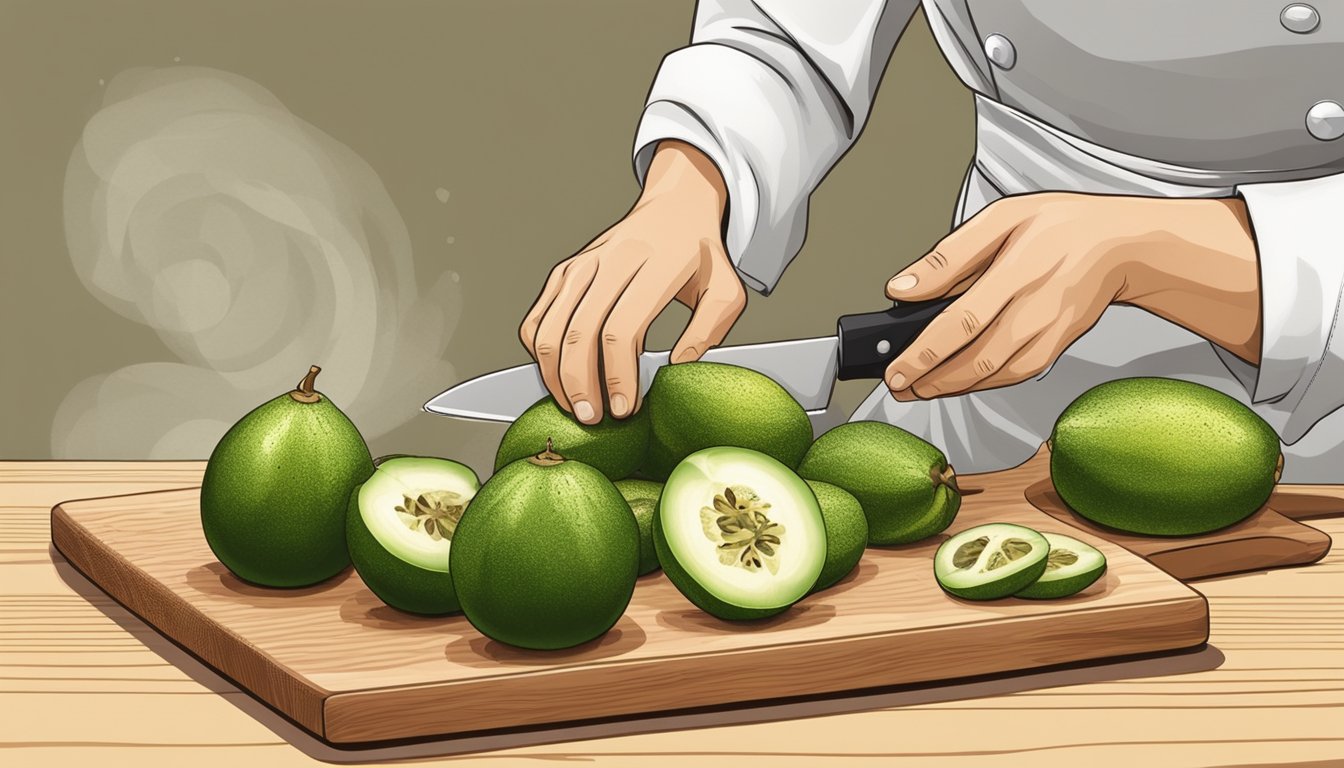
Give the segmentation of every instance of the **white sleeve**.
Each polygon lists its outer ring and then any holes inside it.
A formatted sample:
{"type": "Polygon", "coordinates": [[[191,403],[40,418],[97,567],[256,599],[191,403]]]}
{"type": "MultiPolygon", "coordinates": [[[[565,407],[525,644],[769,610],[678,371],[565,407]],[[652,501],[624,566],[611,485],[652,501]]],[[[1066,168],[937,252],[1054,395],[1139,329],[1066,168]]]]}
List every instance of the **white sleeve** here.
{"type": "MultiPolygon", "coordinates": [[[[1344,173],[1302,181],[1240,185],[1235,192],[1245,200],[1258,248],[1262,321],[1261,359],[1257,371],[1238,359],[1253,404],[1286,444],[1296,443],[1320,420],[1344,404],[1344,340],[1338,332],[1344,269],[1344,173]]],[[[1219,352],[1232,368],[1230,353],[1219,352]]]]}
{"type": "Polygon", "coordinates": [[[809,196],[831,168],[855,141],[867,118],[876,88],[895,44],[919,4],[919,0],[822,2],[815,0],[702,0],[697,6],[691,45],[665,56],[649,95],[637,132],[634,150],[635,173],[642,185],[658,141],[672,138],[691,144],[711,158],[726,181],[729,197],[725,245],[745,284],[767,295],[803,244],[809,196]]]}

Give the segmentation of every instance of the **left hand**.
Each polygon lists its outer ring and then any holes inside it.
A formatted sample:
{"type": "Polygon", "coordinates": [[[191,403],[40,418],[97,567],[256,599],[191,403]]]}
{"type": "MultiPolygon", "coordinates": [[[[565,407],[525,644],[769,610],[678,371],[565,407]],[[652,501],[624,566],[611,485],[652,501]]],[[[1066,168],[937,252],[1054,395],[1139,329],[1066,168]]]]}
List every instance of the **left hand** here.
{"type": "Polygon", "coordinates": [[[958,394],[1019,383],[1046,370],[1072,342],[1093,326],[1110,303],[1134,304],[1194,331],[1254,364],[1259,362],[1260,329],[1259,276],[1256,249],[1244,203],[1238,199],[1169,199],[1046,192],[1005,198],[987,206],[887,284],[887,295],[894,300],[917,301],[961,293],[886,369],[885,379],[895,398],[902,401],[958,394]]]}

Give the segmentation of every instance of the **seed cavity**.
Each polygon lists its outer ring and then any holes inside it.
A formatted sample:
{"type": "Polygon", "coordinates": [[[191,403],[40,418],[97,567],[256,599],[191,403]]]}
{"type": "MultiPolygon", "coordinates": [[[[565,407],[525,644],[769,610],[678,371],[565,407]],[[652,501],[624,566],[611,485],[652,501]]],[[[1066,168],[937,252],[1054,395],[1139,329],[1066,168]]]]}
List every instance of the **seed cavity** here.
{"type": "Polygon", "coordinates": [[[980,573],[993,571],[1033,552],[1033,545],[1029,542],[1016,538],[1007,538],[997,543],[995,547],[986,552],[990,544],[990,537],[982,536],[959,546],[952,556],[953,566],[960,569],[971,569],[979,563],[984,563],[979,569],[980,573]]]}
{"type": "Polygon", "coordinates": [[[432,490],[421,493],[414,497],[404,494],[402,504],[396,507],[396,511],[407,517],[401,518],[411,530],[422,532],[434,541],[451,540],[462,515],[466,508],[468,500],[460,494],[449,490],[432,490]]]}
{"type": "Polygon", "coordinates": [[[973,567],[990,541],[986,535],[960,545],[953,555],[953,564],[956,568],[963,569],[973,567]]]}
{"type": "Polygon", "coordinates": [[[745,486],[729,486],[713,497],[712,505],[703,507],[700,512],[703,530],[707,538],[716,544],[720,563],[726,566],[737,567],[753,572],[763,568],[773,575],[778,572],[780,552],[785,529],[784,525],[771,521],[766,513],[772,505],[762,500],[752,489],[745,486]]]}
{"type": "Polygon", "coordinates": [[[1062,567],[1075,564],[1078,560],[1078,555],[1070,550],[1059,548],[1052,548],[1048,554],[1046,570],[1051,571],[1056,570],[1062,567]]]}

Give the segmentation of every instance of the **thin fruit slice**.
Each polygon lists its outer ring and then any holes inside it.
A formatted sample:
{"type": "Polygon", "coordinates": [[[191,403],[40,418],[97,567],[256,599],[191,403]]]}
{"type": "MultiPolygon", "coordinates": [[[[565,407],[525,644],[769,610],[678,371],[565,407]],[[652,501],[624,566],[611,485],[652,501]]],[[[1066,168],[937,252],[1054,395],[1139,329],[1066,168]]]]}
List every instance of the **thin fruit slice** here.
{"type": "Polygon", "coordinates": [[[450,576],[450,549],[457,524],[480,484],[470,467],[444,458],[401,456],[380,460],[371,478],[352,493],[347,525],[348,548],[357,572],[371,591],[391,607],[414,613],[434,615],[459,611],[459,605],[450,576]]]}
{"type": "Polygon", "coordinates": [[[668,578],[693,603],[710,614],[728,620],[756,619],[778,614],[809,593],[823,570],[827,546],[826,530],[818,502],[810,487],[788,467],[765,453],[743,448],[716,447],[694,452],[676,466],[665,485],[654,520],[654,538],[659,560],[668,578]]]}
{"type": "Polygon", "coordinates": [[[1072,537],[1050,532],[1042,532],[1050,546],[1045,573],[1037,580],[1014,595],[1020,598],[1049,599],[1067,597],[1082,591],[1098,580],[1106,570],[1107,565],[1105,557],[1099,550],[1072,537]]]}
{"type": "Polygon", "coordinates": [[[645,575],[660,568],[653,539],[652,527],[654,514],[663,488],[663,483],[641,479],[631,479],[618,480],[614,484],[629,505],[638,525],[640,534],[639,555],[639,575],[645,575]]]}
{"type": "Polygon", "coordinates": [[[967,529],[951,537],[940,546],[934,558],[934,572],[939,585],[950,594],[969,600],[993,600],[1013,595],[1039,579],[1047,567],[1049,544],[1044,535],[1027,527],[1006,523],[991,523],[967,529]]]}

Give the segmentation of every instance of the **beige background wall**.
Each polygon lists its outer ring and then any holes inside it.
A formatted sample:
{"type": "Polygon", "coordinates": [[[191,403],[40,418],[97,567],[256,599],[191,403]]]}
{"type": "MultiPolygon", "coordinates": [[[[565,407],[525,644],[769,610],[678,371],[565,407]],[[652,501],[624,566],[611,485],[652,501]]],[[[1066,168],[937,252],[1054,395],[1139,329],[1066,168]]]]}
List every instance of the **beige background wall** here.
{"type": "MultiPolygon", "coordinates": [[[[46,458],[52,456],[52,420],[58,406],[76,382],[132,363],[175,359],[156,333],[109,310],[83,287],[68,255],[62,221],[62,187],[72,150],[103,98],[104,83],[131,66],[205,66],[245,76],[271,91],[288,109],[359,154],[380,177],[409,231],[418,278],[429,286],[448,270],[459,273],[461,316],[443,353],[458,380],[527,360],[514,332],[550,265],[572,252],[625,211],[636,191],[628,157],[641,103],[662,55],[686,41],[693,4],[663,0],[566,2],[434,2],[407,0],[230,0],[226,2],[5,0],[0,5],[0,300],[1,458],[46,458]]],[[[728,344],[830,333],[837,315],[882,307],[882,283],[944,233],[972,145],[971,100],[940,58],[922,16],[914,21],[894,56],[866,134],[815,196],[807,247],[770,298],[754,297],[728,344]]],[[[443,454],[487,467],[501,427],[457,422],[418,412],[423,400],[455,382],[449,380],[379,407],[407,413],[406,423],[370,441],[373,451],[443,454]]],[[[649,348],[667,347],[687,315],[679,306],[666,313],[653,328],[649,348]]],[[[870,387],[848,384],[838,390],[838,402],[852,406],[870,387]]],[[[117,456],[114,447],[67,448],[69,457],[117,456]]],[[[298,371],[274,381],[275,395],[292,386],[298,371]]],[[[326,391],[340,404],[339,375],[326,391]]]]}

